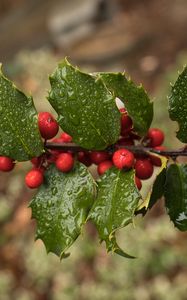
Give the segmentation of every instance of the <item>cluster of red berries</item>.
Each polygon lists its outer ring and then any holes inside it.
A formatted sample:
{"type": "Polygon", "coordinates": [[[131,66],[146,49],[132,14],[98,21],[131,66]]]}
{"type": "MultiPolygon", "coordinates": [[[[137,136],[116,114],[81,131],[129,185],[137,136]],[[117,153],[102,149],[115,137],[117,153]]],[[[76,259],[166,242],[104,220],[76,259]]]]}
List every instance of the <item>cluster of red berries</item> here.
{"type": "MultiPolygon", "coordinates": [[[[43,182],[44,178],[44,173],[46,169],[50,163],[55,163],[57,169],[63,172],[69,172],[73,167],[74,163],[74,159],[72,153],[67,152],[67,153],[60,151],[55,150],[51,150],[39,157],[34,158],[30,161],[33,165],[33,168],[26,174],[25,181],[26,185],[30,188],[36,188],[40,186],[43,182]]],[[[51,114],[47,112],[41,112],[38,116],[38,124],[41,135],[45,141],[51,139],[55,137],[59,130],[59,126],[57,122],[51,114]]],[[[72,142],[72,137],[65,132],[60,135],[60,137],[52,140],[53,142],[58,143],[68,143],[72,142]]]]}
{"type": "MultiPolygon", "coordinates": [[[[154,166],[161,166],[161,160],[158,156],[154,155],[144,155],[137,153],[133,154],[133,153],[124,147],[131,146],[139,143],[140,137],[133,132],[133,124],[132,120],[128,115],[127,111],[124,108],[120,109],[121,115],[121,137],[117,143],[121,149],[115,151],[112,158],[113,163],[117,168],[127,170],[134,167],[136,176],[135,177],[135,183],[140,191],[142,184],[141,180],[149,179],[152,175],[154,170],[154,166]]],[[[164,140],[164,133],[160,129],[154,128],[150,128],[146,137],[142,141],[145,146],[153,148],[157,150],[165,150],[165,148],[161,145],[164,140]]]]}
{"type": "MultiPolygon", "coordinates": [[[[70,151],[54,150],[49,150],[41,156],[30,160],[34,167],[26,174],[25,181],[26,185],[31,188],[37,188],[43,183],[44,177],[44,172],[50,163],[54,163],[57,169],[63,172],[69,172],[73,167],[75,158],[88,167],[93,164],[97,165],[98,174],[101,175],[113,166],[117,167],[119,169],[129,170],[134,167],[136,173],[135,182],[138,188],[141,189],[142,185],[141,181],[151,177],[153,173],[153,166],[161,166],[161,159],[154,155],[144,156],[138,154],[134,154],[124,147],[136,145],[139,141],[140,137],[133,132],[133,123],[126,110],[124,108],[120,109],[121,115],[121,136],[115,146],[118,149],[113,153],[102,151],[82,151],[75,154],[70,151]]],[[[64,132],[58,138],[54,138],[58,132],[59,128],[58,123],[50,113],[46,112],[41,112],[38,116],[38,124],[41,135],[45,141],[51,138],[53,143],[72,143],[72,137],[68,134],[64,132]]],[[[160,150],[165,150],[161,145],[164,140],[164,134],[160,129],[150,128],[147,135],[142,142],[147,146],[160,150]]],[[[9,171],[13,169],[15,164],[11,158],[0,156],[0,171],[9,171]]]]}

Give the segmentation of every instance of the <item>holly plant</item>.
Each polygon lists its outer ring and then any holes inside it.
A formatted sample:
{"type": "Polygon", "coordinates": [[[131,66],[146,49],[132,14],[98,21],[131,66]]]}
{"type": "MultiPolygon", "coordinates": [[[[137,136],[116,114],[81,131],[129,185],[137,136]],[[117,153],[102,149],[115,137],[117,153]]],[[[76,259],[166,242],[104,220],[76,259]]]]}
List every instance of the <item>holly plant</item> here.
{"type": "MultiPolygon", "coordinates": [[[[179,155],[187,156],[187,150],[185,146],[178,150],[168,150],[162,145],[164,141],[164,132],[158,128],[150,128],[153,117],[153,105],[143,87],[135,85],[132,81],[127,78],[125,73],[103,73],[87,74],[72,66],[65,58],[59,64],[49,79],[51,86],[48,96],[48,100],[58,115],[57,120],[48,112],[41,112],[37,113],[31,96],[27,96],[22,92],[0,72],[0,170],[6,172],[12,170],[17,163],[30,160],[33,168],[25,175],[25,184],[30,188],[39,188],[29,205],[32,210],[32,218],[36,219],[37,223],[36,239],[41,239],[44,243],[48,252],[53,252],[61,258],[68,256],[67,251],[79,236],[85,223],[89,221],[94,222],[101,242],[105,242],[107,250],[129,258],[134,258],[125,252],[118,246],[115,235],[117,230],[133,222],[137,214],[145,215],[148,210],[152,208],[159,198],[165,197],[166,210],[171,220],[178,229],[183,231],[187,230],[187,164],[176,163],[179,155]],[[151,177],[155,178],[150,185],[147,195],[143,197],[140,191],[146,180],[151,177]],[[56,138],[60,126],[62,131],[56,138]],[[119,109],[119,99],[121,104],[119,109]]],[[[172,120],[178,122],[179,128],[177,136],[182,143],[187,143],[187,66],[172,87],[169,99],[169,115],[172,120]]]]}

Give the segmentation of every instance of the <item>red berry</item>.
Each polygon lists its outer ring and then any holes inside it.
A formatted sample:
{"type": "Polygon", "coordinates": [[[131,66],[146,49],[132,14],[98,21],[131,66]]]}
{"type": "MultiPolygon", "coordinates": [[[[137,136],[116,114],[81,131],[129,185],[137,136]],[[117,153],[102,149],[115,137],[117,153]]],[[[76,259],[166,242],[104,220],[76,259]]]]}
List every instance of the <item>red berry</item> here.
{"type": "Polygon", "coordinates": [[[104,161],[109,159],[109,157],[110,157],[108,153],[103,151],[94,151],[90,153],[90,157],[92,162],[93,163],[97,165],[104,161]]]}
{"type": "Polygon", "coordinates": [[[34,166],[38,166],[39,162],[39,161],[38,157],[35,157],[30,160],[31,162],[34,166]]]}
{"type": "Polygon", "coordinates": [[[130,169],[134,164],[134,157],[133,153],[126,149],[120,149],[116,151],[115,152],[112,159],[115,166],[120,169],[127,168],[125,169],[130,169]]]}
{"type": "Polygon", "coordinates": [[[135,183],[138,189],[141,190],[142,186],[142,184],[141,180],[137,177],[135,175],[135,183]]]}
{"type": "Polygon", "coordinates": [[[122,137],[124,138],[120,138],[117,143],[117,145],[128,146],[134,145],[134,143],[133,139],[132,139],[128,137],[122,137]]]}
{"type": "MultiPolygon", "coordinates": [[[[153,165],[157,166],[161,166],[162,164],[162,162],[160,158],[153,154],[153,156],[151,153],[150,158],[150,159],[153,165]]],[[[154,147],[154,149],[162,151],[164,151],[167,149],[163,146],[156,146],[158,147],[154,147]]]]}
{"type": "Polygon", "coordinates": [[[47,159],[49,163],[54,162],[59,154],[62,152],[58,150],[50,150],[50,154],[51,154],[48,159],[47,159]]]}
{"type": "Polygon", "coordinates": [[[70,135],[65,132],[63,132],[60,136],[60,138],[61,142],[68,143],[72,142],[72,137],[70,135]]]}
{"type": "Polygon", "coordinates": [[[30,188],[37,188],[42,184],[44,179],[43,176],[43,171],[39,169],[33,169],[27,173],[25,177],[25,181],[26,185],[30,188]]]}
{"type": "Polygon", "coordinates": [[[39,129],[41,134],[44,139],[50,139],[54,137],[57,133],[59,129],[59,126],[57,122],[51,114],[47,112],[40,112],[38,116],[38,123],[39,129]]]}
{"type": "Polygon", "coordinates": [[[122,113],[121,118],[121,135],[124,136],[125,136],[131,131],[132,127],[132,120],[126,113],[122,113]]]}
{"type": "Polygon", "coordinates": [[[42,156],[41,158],[41,156],[39,157],[35,157],[31,159],[31,163],[36,167],[38,167],[41,163],[42,156]]]}
{"type": "Polygon", "coordinates": [[[47,169],[43,166],[39,167],[40,168],[36,167],[35,167],[31,170],[39,170],[43,175],[46,170],[47,169]]]}
{"type": "Polygon", "coordinates": [[[82,152],[78,152],[77,157],[78,160],[82,163],[88,167],[92,164],[91,157],[90,159],[89,153],[81,151],[82,152]]]}
{"type": "Polygon", "coordinates": [[[0,156],[0,171],[8,172],[12,170],[14,168],[15,164],[11,158],[4,156],[0,156]]]}
{"type": "Polygon", "coordinates": [[[135,164],[136,176],[139,178],[144,180],[150,178],[152,176],[153,172],[153,166],[149,159],[145,159],[147,158],[143,159],[137,159],[135,164]]]}
{"type": "Polygon", "coordinates": [[[154,155],[150,155],[149,157],[151,162],[154,166],[158,166],[158,167],[162,165],[161,159],[158,157],[154,155]]]}
{"type": "Polygon", "coordinates": [[[163,143],[164,139],[164,135],[163,131],[157,128],[150,128],[147,135],[148,139],[150,139],[149,144],[152,147],[160,146],[163,143]]]}
{"type": "Polygon", "coordinates": [[[166,151],[166,147],[162,146],[157,146],[155,147],[154,148],[154,149],[162,151],[166,151]]]}
{"type": "Polygon", "coordinates": [[[74,159],[72,155],[73,154],[67,153],[60,153],[55,162],[57,169],[63,172],[69,172],[73,167],[74,163],[74,159]]]}
{"type": "Polygon", "coordinates": [[[102,162],[98,165],[97,170],[99,175],[101,175],[107,171],[107,170],[113,166],[113,165],[112,161],[108,160],[102,162]]]}
{"type": "Polygon", "coordinates": [[[53,144],[54,143],[58,143],[56,144],[61,143],[62,143],[62,139],[60,138],[56,138],[52,139],[53,144]]]}

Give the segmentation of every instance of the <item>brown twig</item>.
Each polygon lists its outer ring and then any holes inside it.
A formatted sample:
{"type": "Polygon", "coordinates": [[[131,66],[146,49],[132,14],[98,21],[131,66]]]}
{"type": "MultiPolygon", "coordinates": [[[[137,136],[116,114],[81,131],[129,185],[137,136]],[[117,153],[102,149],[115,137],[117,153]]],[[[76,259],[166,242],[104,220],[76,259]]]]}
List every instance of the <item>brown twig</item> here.
{"type": "MultiPolygon", "coordinates": [[[[171,150],[157,150],[153,148],[147,147],[145,147],[141,145],[133,146],[127,146],[119,145],[115,144],[115,145],[110,146],[104,150],[103,151],[112,153],[118,149],[123,148],[125,148],[131,151],[136,154],[147,154],[150,152],[160,155],[166,156],[174,158],[180,156],[187,156],[187,147],[181,148],[183,149],[171,150]]],[[[57,150],[71,151],[74,153],[76,153],[82,151],[87,151],[86,149],[76,145],[77,144],[71,143],[60,143],[46,142],[45,147],[46,149],[57,150]]]]}

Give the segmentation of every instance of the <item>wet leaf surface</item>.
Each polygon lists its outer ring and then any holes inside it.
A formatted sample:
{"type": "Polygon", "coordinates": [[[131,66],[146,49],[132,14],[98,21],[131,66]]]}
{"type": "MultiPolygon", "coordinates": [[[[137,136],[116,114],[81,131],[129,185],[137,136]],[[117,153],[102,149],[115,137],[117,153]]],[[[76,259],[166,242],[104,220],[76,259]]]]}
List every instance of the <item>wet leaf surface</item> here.
{"type": "Polygon", "coordinates": [[[106,242],[106,246],[108,251],[113,251],[120,255],[127,257],[132,257],[124,252],[117,244],[115,237],[115,232],[116,230],[126,226],[132,222],[135,210],[141,197],[135,185],[134,180],[134,169],[127,172],[115,168],[111,168],[102,176],[98,182],[98,193],[97,198],[89,214],[89,219],[91,219],[96,226],[99,234],[100,240],[106,242]]]}
{"type": "Polygon", "coordinates": [[[173,87],[172,86],[171,94],[169,97],[169,115],[172,120],[178,122],[179,127],[179,131],[177,133],[177,137],[181,142],[186,143],[187,141],[187,67],[185,67],[183,71],[179,76],[173,87]]]}
{"type": "Polygon", "coordinates": [[[178,229],[182,231],[186,231],[187,229],[187,165],[185,164],[180,165],[178,164],[173,164],[168,167],[166,176],[165,195],[165,202],[168,213],[170,218],[178,229]]]}
{"type": "Polygon", "coordinates": [[[102,73],[98,76],[101,77],[104,82],[110,91],[124,103],[125,107],[133,121],[134,130],[141,136],[145,135],[151,124],[153,117],[153,104],[150,100],[147,94],[142,86],[136,86],[132,81],[127,79],[123,73],[102,73]]]}
{"type": "Polygon", "coordinates": [[[43,144],[39,133],[37,119],[37,113],[34,106],[32,98],[26,96],[14,86],[14,84],[6,78],[5,78],[0,69],[0,114],[1,118],[0,127],[0,155],[8,156],[14,159],[19,161],[23,161],[28,160],[33,157],[38,156],[42,153],[43,149],[43,144]]]}
{"type": "Polygon", "coordinates": [[[75,143],[87,149],[94,149],[98,150],[103,149],[116,142],[120,134],[120,115],[115,102],[115,98],[108,90],[105,86],[102,80],[94,76],[82,72],[70,65],[67,60],[63,60],[58,66],[50,78],[51,88],[49,95],[49,101],[58,114],[58,120],[61,128],[72,136],[75,143]]]}
{"type": "Polygon", "coordinates": [[[32,217],[37,220],[37,227],[36,238],[43,240],[44,243],[48,252],[52,252],[61,257],[61,258],[66,256],[66,250],[68,249],[81,233],[81,229],[86,220],[89,211],[93,203],[95,194],[95,184],[93,178],[84,165],[77,163],[72,171],[68,173],[63,173],[57,170],[52,164],[45,174],[45,183],[40,187],[38,192],[30,204],[32,211],[32,217]]]}

